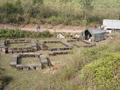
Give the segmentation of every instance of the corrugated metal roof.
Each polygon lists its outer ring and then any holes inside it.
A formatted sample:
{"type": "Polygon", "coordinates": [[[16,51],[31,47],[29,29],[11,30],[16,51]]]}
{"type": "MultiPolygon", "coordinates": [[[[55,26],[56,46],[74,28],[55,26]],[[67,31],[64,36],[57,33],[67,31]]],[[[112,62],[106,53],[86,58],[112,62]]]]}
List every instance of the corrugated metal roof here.
{"type": "Polygon", "coordinates": [[[116,29],[120,29],[120,20],[114,20],[104,19],[103,21],[103,25],[105,28],[116,29]]]}
{"type": "Polygon", "coordinates": [[[106,31],[100,29],[94,28],[88,28],[87,30],[92,34],[97,34],[106,33],[106,31]]]}

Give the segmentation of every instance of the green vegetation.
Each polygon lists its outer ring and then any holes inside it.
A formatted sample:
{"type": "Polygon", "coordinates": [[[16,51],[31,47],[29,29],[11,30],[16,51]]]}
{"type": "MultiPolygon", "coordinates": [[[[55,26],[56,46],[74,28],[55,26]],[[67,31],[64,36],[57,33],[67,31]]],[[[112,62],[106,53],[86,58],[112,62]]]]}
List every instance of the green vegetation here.
{"type": "MultiPolygon", "coordinates": [[[[91,49],[87,49],[83,55],[84,55],[82,62],[83,61],[82,67],[79,72],[79,75],[82,87],[81,85],[81,87],[85,89],[83,90],[89,90],[87,89],[94,90],[118,90],[120,89],[119,85],[120,87],[119,77],[120,79],[120,71],[119,73],[120,69],[119,65],[120,63],[120,48],[118,44],[120,44],[119,37],[118,38],[116,34],[114,38],[112,39],[114,40],[110,40],[105,44],[103,44],[96,48],[96,47],[91,49]]],[[[81,62],[80,65],[81,67],[81,62]]]]}
{"type": "Polygon", "coordinates": [[[34,38],[38,37],[39,39],[39,37],[44,38],[48,38],[53,36],[49,31],[39,32],[32,32],[28,31],[16,30],[5,29],[1,29],[0,32],[0,38],[34,38]]]}
{"type": "Polygon", "coordinates": [[[120,15],[120,10],[119,12],[120,5],[120,1],[118,0],[103,0],[105,1],[97,0],[8,0],[3,0],[5,1],[0,1],[0,23],[12,23],[19,24],[36,23],[40,23],[44,24],[47,23],[55,25],[58,24],[63,24],[67,25],[69,24],[73,25],[88,24],[91,22],[96,22],[100,23],[104,18],[110,18],[119,19],[120,15]]]}
{"type": "Polygon", "coordinates": [[[10,47],[15,48],[20,47],[18,48],[22,48],[29,47],[30,43],[20,43],[18,44],[10,44],[10,47]]]}
{"type": "MultiPolygon", "coordinates": [[[[106,40],[97,44],[97,46],[90,48],[76,48],[73,50],[73,54],[60,56],[50,57],[51,61],[55,68],[33,71],[25,71],[27,70],[20,71],[13,68],[9,65],[12,58],[11,54],[5,54],[0,51],[0,90],[120,90],[120,34],[113,34],[111,39],[106,40]]],[[[105,18],[120,19],[120,0],[102,0],[104,1],[98,0],[5,0],[0,2],[0,23],[8,24],[26,24],[30,23],[37,24],[47,24],[45,23],[56,25],[56,24],[75,25],[87,25],[93,23],[91,22],[100,23],[105,18]]],[[[0,39],[5,38],[29,38],[41,40],[48,38],[50,38],[46,40],[54,39],[53,34],[47,31],[41,32],[33,32],[18,30],[0,29],[0,39]]],[[[28,64],[35,63],[36,58],[23,58],[22,64],[28,64]]],[[[47,44],[51,47],[57,47],[62,46],[61,44],[47,44]]],[[[12,47],[27,46],[26,44],[21,44],[19,45],[13,44],[12,47]]],[[[48,51],[43,51],[44,55],[48,51]]],[[[81,45],[84,43],[75,43],[81,45]]],[[[74,42],[70,44],[75,44],[74,42]]]]}
{"type": "Polygon", "coordinates": [[[45,45],[49,46],[49,48],[54,48],[65,47],[62,43],[49,43],[45,45]]]}
{"type": "MultiPolygon", "coordinates": [[[[112,39],[113,40],[106,40],[102,42],[98,43],[100,44],[95,47],[89,48],[82,48],[78,49],[78,48],[73,50],[74,54],[73,55],[69,55],[50,57],[50,58],[52,62],[55,66],[56,67],[54,71],[54,69],[47,70],[49,69],[42,70],[32,71],[18,71],[15,69],[10,67],[9,65],[11,57],[11,55],[2,54],[0,59],[2,68],[6,69],[5,70],[5,74],[10,77],[12,77],[12,78],[8,84],[8,85],[5,86],[5,90],[119,90],[120,88],[120,40],[120,36],[114,35],[112,39]]],[[[31,60],[31,58],[27,58],[24,60],[30,60],[30,64],[31,63],[33,63],[31,60]]],[[[26,61],[22,63],[28,63],[26,61]]]]}
{"type": "Polygon", "coordinates": [[[97,90],[119,90],[120,88],[120,80],[119,82],[120,74],[120,52],[118,53],[110,53],[105,55],[105,57],[100,58],[97,60],[85,66],[84,67],[81,71],[80,77],[84,80],[83,85],[87,88],[92,88],[90,89],[95,90],[97,87],[97,90]]]}
{"type": "Polygon", "coordinates": [[[21,64],[25,65],[36,64],[40,64],[39,58],[27,57],[29,58],[21,58],[21,64]]]}
{"type": "MultiPolygon", "coordinates": [[[[2,65],[1,63],[0,65],[0,90],[2,90],[11,82],[12,78],[11,76],[7,75],[5,70],[2,65]]],[[[0,52],[0,62],[2,59],[1,53],[0,52]]]]}

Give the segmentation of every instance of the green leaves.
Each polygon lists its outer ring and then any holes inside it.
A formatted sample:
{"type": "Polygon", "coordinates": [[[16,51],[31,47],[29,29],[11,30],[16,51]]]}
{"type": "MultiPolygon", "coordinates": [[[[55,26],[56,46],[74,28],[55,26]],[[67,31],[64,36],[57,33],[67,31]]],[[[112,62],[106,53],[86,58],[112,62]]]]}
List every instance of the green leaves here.
{"type": "Polygon", "coordinates": [[[118,81],[120,78],[120,53],[110,53],[108,54],[107,54],[103,57],[102,57],[97,60],[93,62],[92,62],[84,67],[81,71],[81,73],[82,77],[80,77],[84,80],[87,80],[83,82],[85,83],[83,84],[87,84],[84,86],[88,87],[92,87],[89,85],[95,85],[93,86],[97,88],[97,90],[119,90],[120,88],[120,87],[116,85],[120,85],[120,82],[118,81]]]}
{"type": "Polygon", "coordinates": [[[94,0],[80,0],[80,4],[82,9],[83,17],[84,20],[87,20],[86,25],[87,25],[89,18],[90,16],[91,18],[91,14],[94,8],[93,4],[92,4],[94,0]]]}
{"type": "Polygon", "coordinates": [[[1,20],[1,22],[7,23],[5,22],[10,23],[18,23],[19,21],[19,23],[24,21],[23,14],[24,12],[22,4],[20,0],[18,0],[14,3],[12,3],[8,2],[1,6],[0,7],[0,12],[1,16],[0,14],[1,20]],[[3,18],[3,16],[4,16],[4,17],[3,18]]]}
{"type": "Polygon", "coordinates": [[[43,4],[43,0],[33,0],[33,4],[43,4]]]}
{"type": "Polygon", "coordinates": [[[39,32],[32,32],[26,31],[16,30],[2,29],[0,31],[0,38],[26,38],[24,37],[30,38],[28,37],[33,38],[39,38],[39,37],[43,38],[52,37],[53,36],[49,31],[39,32]]]}

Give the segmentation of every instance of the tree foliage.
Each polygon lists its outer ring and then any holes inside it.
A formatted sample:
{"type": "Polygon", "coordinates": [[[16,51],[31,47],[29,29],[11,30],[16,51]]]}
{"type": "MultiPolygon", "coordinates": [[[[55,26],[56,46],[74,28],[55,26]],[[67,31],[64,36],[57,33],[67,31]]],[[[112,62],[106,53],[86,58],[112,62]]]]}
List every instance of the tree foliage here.
{"type": "Polygon", "coordinates": [[[0,16],[0,22],[7,23],[18,23],[19,21],[19,23],[24,21],[23,15],[24,11],[20,0],[18,0],[13,4],[14,3],[10,3],[8,2],[4,4],[4,5],[0,7],[0,13],[1,11],[0,16]]]}
{"type": "Polygon", "coordinates": [[[83,17],[85,21],[86,19],[86,25],[90,16],[91,18],[91,14],[94,8],[93,4],[94,0],[80,0],[81,7],[83,12],[83,17]]]}
{"type": "Polygon", "coordinates": [[[41,23],[60,24],[64,24],[68,25],[69,24],[74,25],[78,25],[91,22],[95,22],[100,21],[104,18],[113,18],[118,19],[120,14],[119,8],[120,6],[119,0],[115,0],[105,1],[105,0],[101,2],[100,0],[25,0],[27,1],[21,0],[14,0],[16,1],[11,0],[8,2],[2,3],[0,6],[0,23],[14,23],[21,24],[26,23],[37,23],[37,22],[41,23]],[[113,12],[115,13],[110,13],[113,12]]]}

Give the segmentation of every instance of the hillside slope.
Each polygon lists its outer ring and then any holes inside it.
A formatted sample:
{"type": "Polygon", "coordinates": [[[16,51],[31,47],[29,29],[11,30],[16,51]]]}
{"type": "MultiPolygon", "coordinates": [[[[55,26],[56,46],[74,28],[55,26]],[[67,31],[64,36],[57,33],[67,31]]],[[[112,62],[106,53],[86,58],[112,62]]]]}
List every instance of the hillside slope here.
{"type": "Polygon", "coordinates": [[[103,0],[105,1],[97,0],[89,0],[89,2],[86,0],[84,0],[84,2],[80,0],[42,0],[4,0],[5,1],[0,1],[0,23],[16,23],[20,24],[24,22],[25,23],[40,23],[44,24],[47,23],[55,25],[58,24],[62,24],[69,25],[67,24],[73,25],[77,25],[84,24],[92,22],[98,22],[102,21],[102,19],[106,18],[119,19],[120,15],[120,10],[119,12],[120,5],[120,1],[118,0],[103,0]],[[85,16],[87,17],[87,21],[86,22],[85,16]],[[89,8],[90,7],[92,8],[89,8]]]}

